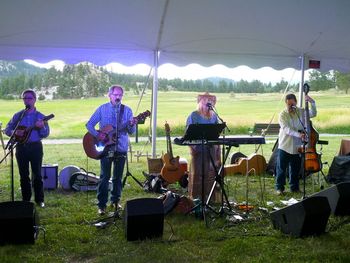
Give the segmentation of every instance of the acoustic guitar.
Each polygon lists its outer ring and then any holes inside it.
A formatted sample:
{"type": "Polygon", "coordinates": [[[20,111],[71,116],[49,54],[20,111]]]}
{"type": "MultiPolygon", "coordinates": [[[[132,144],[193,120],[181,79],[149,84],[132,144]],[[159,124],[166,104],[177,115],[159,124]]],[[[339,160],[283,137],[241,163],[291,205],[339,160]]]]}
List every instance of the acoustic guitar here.
{"type": "MultiPolygon", "coordinates": [[[[23,131],[23,135],[20,136],[15,134],[14,136],[14,140],[19,143],[26,143],[28,140],[30,136],[33,129],[36,129],[35,125],[29,126],[30,127],[19,125],[16,130],[23,131]]],[[[54,114],[51,114],[47,116],[44,116],[42,120],[45,121],[47,121],[55,117],[54,114]]]]}
{"type": "MultiPolygon", "coordinates": [[[[112,125],[108,125],[104,127],[98,132],[102,132],[106,134],[106,138],[102,141],[99,141],[98,139],[88,132],[84,135],[83,140],[83,147],[86,154],[89,157],[96,160],[101,159],[104,154],[114,145],[115,145],[116,139],[116,131],[113,127],[112,125]]],[[[139,122],[141,122],[145,120],[151,114],[149,110],[148,110],[142,113],[133,118],[135,119],[139,122]]]]}
{"type": "Polygon", "coordinates": [[[170,128],[168,123],[165,123],[166,138],[167,144],[167,153],[165,153],[162,157],[163,162],[163,166],[161,170],[160,175],[166,182],[170,183],[174,183],[180,180],[184,173],[183,168],[182,170],[179,161],[179,156],[175,157],[173,155],[170,133],[170,128]]]}
{"type": "Polygon", "coordinates": [[[224,173],[225,175],[236,174],[240,174],[244,175],[248,174],[252,175],[254,174],[259,175],[265,172],[266,170],[266,161],[264,157],[264,156],[254,153],[249,156],[245,158],[239,158],[239,159],[236,164],[225,165],[224,168],[224,173]]]}

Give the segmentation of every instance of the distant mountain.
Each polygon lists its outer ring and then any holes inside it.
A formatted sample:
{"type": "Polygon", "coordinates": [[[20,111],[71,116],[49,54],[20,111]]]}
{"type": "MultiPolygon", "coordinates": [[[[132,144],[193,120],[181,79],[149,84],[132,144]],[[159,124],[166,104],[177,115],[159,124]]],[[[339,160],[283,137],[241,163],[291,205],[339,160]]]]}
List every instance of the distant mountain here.
{"type": "Polygon", "coordinates": [[[6,77],[11,77],[19,75],[19,74],[32,75],[39,73],[42,73],[48,70],[41,68],[29,64],[23,61],[6,61],[0,60],[0,79],[6,77]]]}

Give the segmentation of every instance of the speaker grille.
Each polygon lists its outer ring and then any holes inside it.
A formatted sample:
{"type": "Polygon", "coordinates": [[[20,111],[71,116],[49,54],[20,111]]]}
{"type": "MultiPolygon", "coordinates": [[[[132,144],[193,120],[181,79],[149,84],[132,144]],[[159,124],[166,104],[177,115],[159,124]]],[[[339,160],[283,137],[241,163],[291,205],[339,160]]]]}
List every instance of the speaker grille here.
{"type": "Polygon", "coordinates": [[[15,244],[33,244],[35,240],[37,234],[36,229],[39,223],[38,216],[36,213],[34,204],[30,202],[20,201],[16,201],[12,202],[6,202],[0,203],[0,224],[1,228],[0,233],[0,244],[6,244],[4,243],[15,244]]]}
{"type": "Polygon", "coordinates": [[[141,198],[127,201],[124,213],[125,234],[128,241],[141,240],[148,238],[152,238],[161,237],[163,233],[164,219],[164,211],[163,204],[161,199],[151,198],[141,198]]]}

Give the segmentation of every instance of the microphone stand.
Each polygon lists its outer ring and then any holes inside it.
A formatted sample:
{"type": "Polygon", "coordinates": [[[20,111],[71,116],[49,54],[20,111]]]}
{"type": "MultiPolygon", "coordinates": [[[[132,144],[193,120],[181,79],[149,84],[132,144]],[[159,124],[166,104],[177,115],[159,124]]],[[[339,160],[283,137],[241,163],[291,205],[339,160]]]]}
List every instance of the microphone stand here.
{"type": "Polygon", "coordinates": [[[206,202],[206,206],[210,207],[209,206],[209,203],[212,196],[215,190],[216,184],[218,182],[221,188],[221,206],[218,213],[219,215],[223,215],[224,211],[224,197],[230,211],[232,211],[231,205],[230,204],[228,200],[228,197],[225,191],[224,186],[224,168],[225,162],[227,158],[225,150],[226,149],[225,140],[225,129],[227,129],[230,133],[230,130],[226,124],[220,116],[214,106],[210,104],[207,104],[208,108],[214,112],[222,124],[224,124],[225,128],[223,130],[223,136],[222,157],[222,161],[221,166],[218,171],[212,156],[210,154],[209,148],[208,151],[212,164],[214,168],[216,175],[215,181],[212,187],[206,202]]]}
{"type": "Polygon", "coordinates": [[[297,108],[294,108],[294,111],[302,127],[302,131],[305,135],[305,139],[302,142],[302,148],[301,157],[302,161],[301,164],[303,183],[303,198],[301,199],[305,199],[306,197],[306,182],[305,163],[306,145],[308,143],[309,137],[308,133],[305,126],[300,117],[297,111],[297,108]]]}
{"type": "MultiPolygon", "coordinates": [[[[128,177],[130,177],[142,188],[143,188],[143,184],[135,177],[130,173],[129,168],[128,157],[128,153],[126,153],[126,155],[122,158],[125,158],[126,170],[125,175],[122,181],[122,188],[124,188],[128,177]]],[[[116,141],[115,152],[117,152],[117,144],[119,137],[118,129],[118,125],[119,121],[118,122],[119,116],[118,117],[120,109],[120,108],[118,109],[120,102],[117,105],[116,116],[117,120],[116,131],[116,141]]],[[[115,158],[119,158],[118,156],[115,158]]],[[[136,125],[135,123],[134,125],[136,125]]]]}
{"type": "Polygon", "coordinates": [[[13,150],[17,147],[17,143],[15,140],[15,134],[18,129],[19,125],[25,114],[30,108],[31,107],[26,106],[26,109],[22,112],[12,133],[5,147],[5,150],[8,150],[8,152],[0,162],[0,164],[4,161],[9,154],[10,154],[10,164],[11,182],[11,200],[13,203],[14,199],[14,159],[13,150]]]}

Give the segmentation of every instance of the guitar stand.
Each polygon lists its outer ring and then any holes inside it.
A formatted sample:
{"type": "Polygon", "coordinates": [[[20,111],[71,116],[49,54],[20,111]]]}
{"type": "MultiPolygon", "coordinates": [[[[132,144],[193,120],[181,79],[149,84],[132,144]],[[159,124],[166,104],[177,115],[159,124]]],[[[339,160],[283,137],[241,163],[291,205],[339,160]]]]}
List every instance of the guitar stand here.
{"type": "Polygon", "coordinates": [[[206,208],[212,209],[205,202],[205,196],[204,183],[205,179],[204,168],[204,144],[211,140],[216,140],[219,138],[220,134],[226,126],[226,124],[222,123],[220,124],[190,124],[187,128],[183,137],[182,140],[186,141],[186,140],[190,141],[199,140],[201,141],[201,171],[202,175],[201,182],[202,191],[201,196],[201,202],[194,206],[188,213],[195,211],[197,207],[201,207],[201,213],[203,218],[207,226],[206,213],[206,208]]]}
{"type": "Polygon", "coordinates": [[[122,185],[123,189],[125,185],[128,177],[130,177],[142,188],[143,188],[143,184],[135,177],[130,173],[129,168],[128,162],[128,158],[127,153],[125,157],[126,165],[126,173],[123,179],[122,185]]]}

